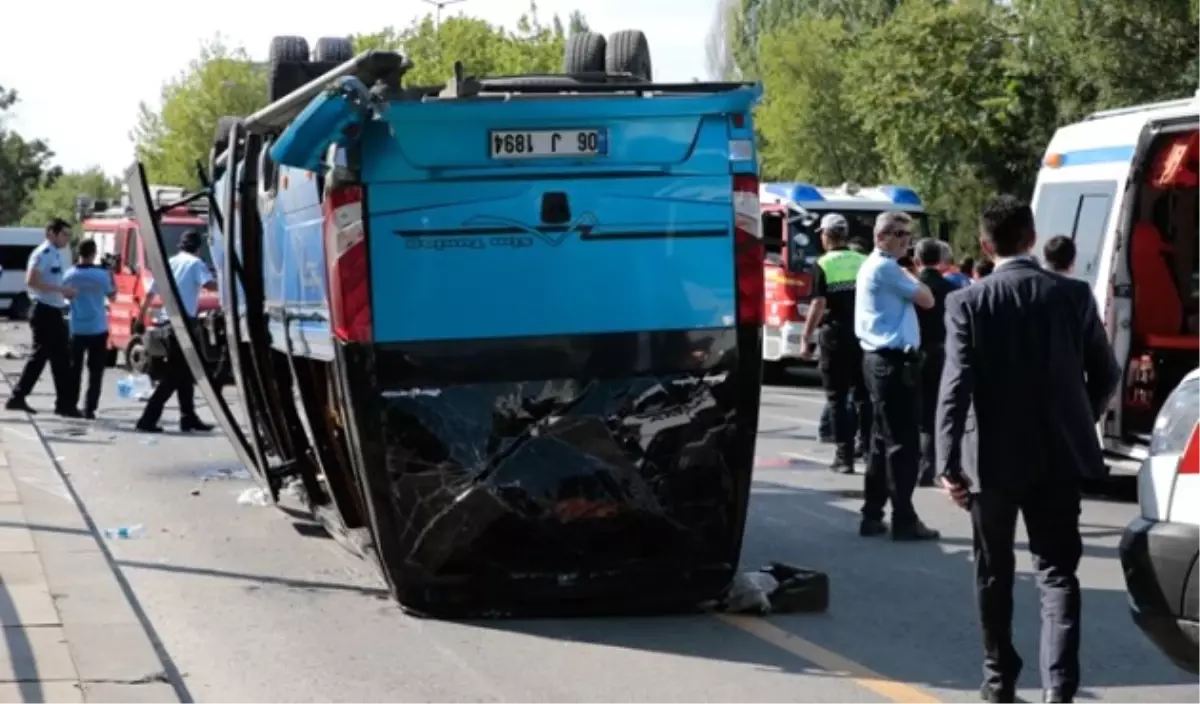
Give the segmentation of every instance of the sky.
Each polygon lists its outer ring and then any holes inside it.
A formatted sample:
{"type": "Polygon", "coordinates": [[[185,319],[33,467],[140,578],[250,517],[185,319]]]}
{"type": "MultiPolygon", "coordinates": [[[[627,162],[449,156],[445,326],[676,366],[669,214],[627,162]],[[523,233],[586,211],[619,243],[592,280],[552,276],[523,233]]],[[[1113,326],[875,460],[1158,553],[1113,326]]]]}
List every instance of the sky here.
{"type": "MultiPolygon", "coordinates": [[[[47,139],[63,169],[80,170],[96,165],[113,175],[123,172],[134,156],[130,136],[141,100],[157,106],[162,83],[177,74],[197,55],[202,42],[219,34],[225,43],[242,46],[256,58],[264,61],[272,35],[301,35],[313,43],[318,37],[375,31],[387,25],[404,26],[417,17],[434,12],[434,7],[421,0],[349,0],[332,4],[325,0],[292,0],[282,4],[260,0],[204,0],[200,3],[117,0],[88,4],[63,0],[26,1],[21,10],[6,13],[7,19],[19,21],[26,31],[7,31],[0,45],[0,86],[18,91],[20,98],[15,117],[5,125],[26,137],[47,139]],[[346,13],[330,14],[329,7],[347,8],[346,13]]],[[[564,20],[573,9],[582,11],[593,30],[606,34],[623,29],[642,29],[650,44],[656,81],[685,81],[705,77],[705,37],[716,10],[716,0],[688,0],[687,5],[647,0],[537,0],[539,16],[545,21],[557,12],[564,20]]],[[[466,0],[444,8],[443,17],[461,13],[512,27],[530,0],[466,0]]]]}

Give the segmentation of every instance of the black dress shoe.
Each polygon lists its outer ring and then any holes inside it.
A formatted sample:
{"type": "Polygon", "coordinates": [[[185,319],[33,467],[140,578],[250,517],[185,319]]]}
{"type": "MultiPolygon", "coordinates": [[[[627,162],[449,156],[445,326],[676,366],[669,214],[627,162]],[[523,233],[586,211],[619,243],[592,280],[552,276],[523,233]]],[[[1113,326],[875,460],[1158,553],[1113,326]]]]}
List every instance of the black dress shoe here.
{"type": "Polygon", "coordinates": [[[93,410],[85,410],[82,415],[84,419],[92,420],[96,419],[96,412],[93,410]]]}
{"type": "Polygon", "coordinates": [[[162,433],[163,429],[156,424],[152,424],[139,422],[135,425],[135,429],[139,432],[148,433],[162,433]]]}
{"type": "Polygon", "coordinates": [[[9,410],[15,410],[24,411],[32,415],[36,415],[37,412],[34,408],[30,407],[24,398],[12,397],[5,403],[5,408],[9,410]]]}
{"type": "Polygon", "coordinates": [[[863,537],[873,537],[882,535],[888,532],[888,524],[882,520],[874,519],[865,519],[860,522],[859,534],[863,537]]]}
{"type": "Polygon", "coordinates": [[[935,541],[940,539],[940,532],[934,529],[928,528],[919,520],[910,525],[902,527],[893,527],[892,534],[892,539],[896,541],[910,542],[931,541],[935,541]]]}
{"type": "Polygon", "coordinates": [[[985,684],[980,688],[980,697],[982,701],[997,704],[1016,702],[1015,688],[995,687],[985,684]]]}
{"type": "Polygon", "coordinates": [[[1044,690],[1042,702],[1073,702],[1073,696],[1068,695],[1056,690],[1044,690]]]}
{"type": "Polygon", "coordinates": [[[854,474],[854,465],[853,461],[842,458],[835,458],[829,467],[831,472],[849,475],[854,474]]]}
{"type": "Polygon", "coordinates": [[[61,409],[56,409],[55,414],[61,417],[68,418],[84,418],[83,414],[76,408],[65,408],[61,409]]]}
{"type": "Polygon", "coordinates": [[[206,432],[213,430],[214,426],[205,423],[196,418],[183,418],[180,422],[180,430],[183,432],[197,431],[206,432]]]}

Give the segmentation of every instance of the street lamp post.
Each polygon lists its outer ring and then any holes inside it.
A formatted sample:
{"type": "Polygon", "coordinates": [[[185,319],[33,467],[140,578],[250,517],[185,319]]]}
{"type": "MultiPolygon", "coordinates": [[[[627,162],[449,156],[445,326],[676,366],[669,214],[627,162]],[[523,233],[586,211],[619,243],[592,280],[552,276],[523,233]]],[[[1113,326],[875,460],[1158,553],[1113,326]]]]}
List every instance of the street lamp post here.
{"type": "Polygon", "coordinates": [[[443,8],[450,5],[461,3],[467,0],[421,0],[424,2],[435,7],[436,8],[435,21],[435,26],[440,28],[440,21],[443,8]]]}

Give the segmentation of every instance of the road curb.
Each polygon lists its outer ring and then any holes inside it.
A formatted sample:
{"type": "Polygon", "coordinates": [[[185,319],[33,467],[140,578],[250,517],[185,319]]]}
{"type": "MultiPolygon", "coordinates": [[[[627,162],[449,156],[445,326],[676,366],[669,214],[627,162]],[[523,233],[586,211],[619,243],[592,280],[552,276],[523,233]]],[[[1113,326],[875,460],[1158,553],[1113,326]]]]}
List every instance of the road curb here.
{"type": "MultiPolygon", "coordinates": [[[[5,636],[0,643],[0,701],[123,702],[193,701],[181,674],[162,643],[96,525],[34,417],[24,412],[0,411],[0,618],[5,636]]],[[[7,398],[12,389],[6,375],[0,373],[0,394],[7,398]]]]}

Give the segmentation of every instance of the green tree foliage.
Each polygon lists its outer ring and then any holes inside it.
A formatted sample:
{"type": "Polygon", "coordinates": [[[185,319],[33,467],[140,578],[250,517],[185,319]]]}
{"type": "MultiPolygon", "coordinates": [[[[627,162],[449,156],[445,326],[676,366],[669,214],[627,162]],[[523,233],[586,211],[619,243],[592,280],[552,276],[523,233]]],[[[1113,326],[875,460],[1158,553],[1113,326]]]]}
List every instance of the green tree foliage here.
{"type": "Polygon", "coordinates": [[[785,180],[810,180],[818,183],[873,182],[881,175],[881,163],[874,149],[874,140],[859,120],[847,94],[851,87],[846,81],[843,55],[854,48],[854,38],[840,19],[826,19],[813,14],[802,16],[784,31],[765,34],[761,44],[761,68],[768,88],[756,118],[763,144],[771,147],[763,150],[763,170],[785,180]]]}
{"type": "Polygon", "coordinates": [[[844,95],[874,139],[890,175],[917,188],[938,210],[951,216],[979,211],[979,192],[1010,184],[1002,164],[994,174],[987,167],[995,150],[1004,148],[1005,124],[1016,107],[1016,95],[1009,90],[1009,12],[987,0],[963,0],[953,3],[910,2],[903,5],[892,19],[868,35],[848,66],[848,92],[844,95]]]}
{"type": "Polygon", "coordinates": [[[1196,0],[1130,0],[1121,3],[1075,0],[724,0],[725,14],[718,13],[708,47],[710,70],[715,77],[758,76],[766,93],[757,115],[764,179],[802,180],[830,186],[843,182],[901,182],[915,186],[933,213],[957,224],[956,243],[973,248],[979,204],[1000,191],[1030,196],[1043,151],[1056,128],[1097,110],[1188,96],[1195,92],[1200,75],[1196,0]]]}
{"type": "Polygon", "coordinates": [[[16,223],[21,219],[31,193],[41,186],[51,183],[61,174],[61,169],[50,165],[54,154],[43,140],[27,140],[7,126],[8,113],[17,104],[19,97],[17,92],[0,86],[0,226],[16,223]]]}
{"type": "Polygon", "coordinates": [[[252,62],[245,50],[229,47],[218,38],[203,45],[198,57],[182,72],[163,86],[159,110],[142,102],[136,125],[131,135],[139,159],[144,163],[151,182],[195,187],[199,185],[196,170],[196,162],[206,163],[219,118],[226,115],[245,116],[267,104],[267,81],[264,66],[252,62]]]}
{"type": "Polygon", "coordinates": [[[539,18],[535,4],[531,4],[529,10],[517,20],[515,32],[482,20],[461,15],[444,18],[439,26],[430,14],[401,29],[387,27],[373,34],[352,36],[356,52],[371,49],[400,50],[412,60],[413,67],[406,76],[406,83],[413,85],[433,85],[441,83],[451,76],[454,61],[462,61],[470,75],[493,76],[560,71],[564,46],[568,32],[584,31],[587,27],[585,18],[577,11],[569,17],[567,29],[556,15],[545,25],[539,18]]]}
{"type": "Polygon", "coordinates": [[[847,31],[853,34],[865,32],[887,20],[900,4],[900,0],[720,0],[716,18],[710,31],[708,52],[710,73],[717,77],[729,78],[734,76],[757,78],[763,75],[762,57],[765,52],[762,42],[767,35],[784,30],[806,15],[840,20],[847,31]]]}
{"type": "Polygon", "coordinates": [[[1200,74],[1196,0],[1122,0],[1115,2],[1068,0],[1017,0],[1021,11],[1022,31],[1030,43],[1028,59],[1038,72],[1047,77],[1063,123],[1076,120],[1097,108],[1140,104],[1169,97],[1187,96],[1196,90],[1200,74]]]}
{"type": "Polygon", "coordinates": [[[53,218],[61,217],[71,222],[73,226],[79,225],[76,216],[76,197],[87,196],[95,200],[108,200],[118,198],[122,189],[117,179],[108,176],[98,166],[85,171],[64,173],[48,185],[44,186],[33,193],[21,221],[22,226],[44,226],[53,218]]]}

